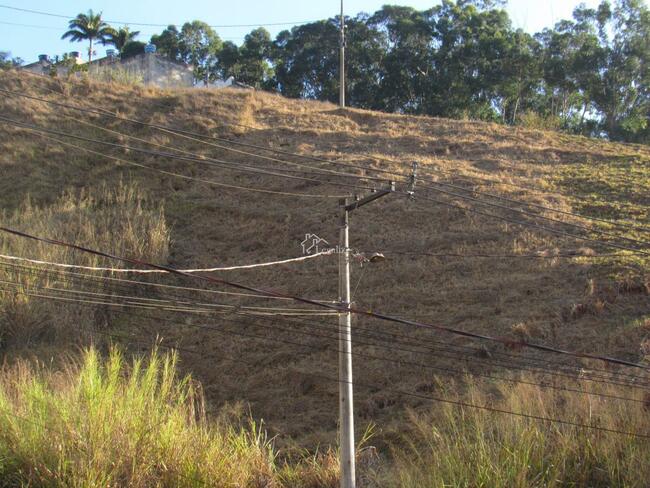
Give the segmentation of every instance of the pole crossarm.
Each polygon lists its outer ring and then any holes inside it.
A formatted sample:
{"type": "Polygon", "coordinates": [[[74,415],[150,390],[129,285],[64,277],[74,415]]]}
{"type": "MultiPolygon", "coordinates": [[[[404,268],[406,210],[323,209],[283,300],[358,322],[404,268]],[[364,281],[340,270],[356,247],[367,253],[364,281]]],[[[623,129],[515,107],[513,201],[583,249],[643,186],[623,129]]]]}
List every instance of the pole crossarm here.
{"type": "Polygon", "coordinates": [[[395,191],[395,181],[390,181],[388,188],[378,190],[364,197],[354,201],[352,203],[348,203],[347,200],[341,200],[341,205],[344,205],[345,211],[350,212],[376,200],[395,191]]]}

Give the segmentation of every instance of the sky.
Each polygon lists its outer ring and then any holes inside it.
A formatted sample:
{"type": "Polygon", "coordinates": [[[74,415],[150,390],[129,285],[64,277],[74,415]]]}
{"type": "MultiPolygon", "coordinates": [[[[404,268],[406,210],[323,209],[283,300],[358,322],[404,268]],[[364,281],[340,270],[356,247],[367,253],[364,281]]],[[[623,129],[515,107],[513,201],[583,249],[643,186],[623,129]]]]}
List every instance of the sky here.
{"type": "MultiPolygon", "coordinates": [[[[240,44],[246,34],[259,25],[279,23],[290,23],[286,25],[264,25],[273,36],[282,30],[291,28],[291,23],[318,20],[338,15],[340,8],[340,0],[190,0],[186,1],[170,0],[55,0],[0,0],[0,51],[10,51],[12,56],[19,57],[28,62],[36,61],[38,54],[54,55],[77,50],[83,53],[85,45],[59,39],[67,27],[67,19],[91,8],[96,12],[103,11],[103,17],[117,27],[117,22],[127,22],[132,29],[142,32],[138,40],[147,41],[152,34],[160,32],[164,27],[137,26],[137,23],[182,25],[186,21],[198,19],[212,25],[251,25],[255,27],[221,27],[215,29],[222,39],[240,44]],[[65,16],[64,18],[10,10],[6,6],[39,11],[65,16]]],[[[507,9],[514,25],[532,33],[537,32],[563,18],[570,18],[573,8],[580,3],[596,6],[599,0],[508,0],[507,9]]],[[[372,13],[385,4],[396,4],[409,6],[422,10],[437,5],[438,0],[345,0],[345,14],[353,16],[360,12],[372,13]]],[[[104,53],[104,48],[99,46],[97,52],[101,57],[104,53]]]]}

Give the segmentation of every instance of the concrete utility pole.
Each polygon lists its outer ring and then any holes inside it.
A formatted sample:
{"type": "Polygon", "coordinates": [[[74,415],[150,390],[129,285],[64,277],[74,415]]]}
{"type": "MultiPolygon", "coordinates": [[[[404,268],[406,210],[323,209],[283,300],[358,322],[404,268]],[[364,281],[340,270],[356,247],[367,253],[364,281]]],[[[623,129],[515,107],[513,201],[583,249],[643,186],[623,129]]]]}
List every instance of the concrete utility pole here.
{"type": "MultiPolygon", "coordinates": [[[[347,311],[339,314],[339,380],[340,424],[340,454],[341,488],[356,488],[353,396],[352,353],[352,337],[351,333],[352,321],[351,312],[347,311]]],[[[349,216],[352,211],[375,200],[395,191],[395,183],[391,182],[388,188],[374,192],[364,198],[352,200],[343,199],[339,202],[343,210],[340,232],[339,251],[339,302],[341,307],[349,310],[351,304],[350,289],[350,258],[349,235],[349,216]]]]}
{"type": "Polygon", "coordinates": [[[345,42],[345,30],[344,11],[344,7],[343,0],[341,0],[340,28],[340,107],[343,108],[345,107],[345,42]]]}

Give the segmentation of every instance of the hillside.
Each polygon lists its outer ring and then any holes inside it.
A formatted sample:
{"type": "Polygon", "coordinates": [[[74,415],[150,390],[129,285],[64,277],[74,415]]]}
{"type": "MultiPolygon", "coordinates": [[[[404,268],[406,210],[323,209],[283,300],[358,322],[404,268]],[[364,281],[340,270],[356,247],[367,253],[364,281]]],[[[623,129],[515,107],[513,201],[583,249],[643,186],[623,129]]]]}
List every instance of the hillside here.
{"type": "MultiPolygon", "coordinates": [[[[249,91],[162,90],[79,81],[62,81],[2,71],[0,81],[2,89],[247,144],[352,164],[368,169],[350,168],[216,141],[212,143],[317,168],[349,172],[363,179],[319,175],[320,183],[155,156],[54,135],[47,138],[0,121],[0,198],[5,220],[17,228],[183,268],[248,264],[298,257],[305,234],[314,233],[333,244],[338,241],[339,197],[356,192],[341,182],[367,187],[380,186],[386,170],[405,174],[397,188],[406,191],[413,161],[420,165],[414,200],[395,193],[352,214],[350,237],[353,249],[385,253],[386,261],[352,266],[353,301],[362,308],[493,336],[525,340],[642,362],[650,330],[648,257],[532,227],[536,225],[623,246],[642,248],[629,240],[650,241],[650,148],[477,122],[377,113],[249,91]],[[163,170],[168,174],[131,166],[57,142],[51,138],[163,170]],[[259,193],[211,185],[204,180],[291,194],[259,193]],[[525,227],[472,212],[478,210],[529,224],[525,227]],[[611,221],[607,223],[544,210],[539,206],[611,221]],[[583,226],[586,230],[538,219],[535,214],[583,226]],[[297,197],[295,193],[333,196],[329,198],[297,197]],[[519,201],[515,203],[488,197],[486,193],[519,201]],[[483,206],[466,196],[501,206],[483,206]],[[181,179],[168,173],[184,174],[198,180],[181,179]],[[436,181],[452,185],[430,190],[436,181]],[[440,200],[463,208],[436,203],[426,198],[440,200]],[[528,211],[525,216],[502,206],[528,211]]],[[[336,323],[336,317],[299,318],[300,323],[212,316],[205,320],[170,311],[153,321],[102,306],[94,310],[67,304],[65,322],[53,303],[35,317],[4,304],[2,348],[6,358],[34,354],[48,360],[93,338],[101,344],[109,339],[76,329],[84,319],[99,331],[139,337],[132,350],[145,350],[156,341],[180,347],[180,366],[201,382],[212,414],[227,404],[244,404],[281,442],[310,448],[335,442],[337,419],[337,384],[294,371],[337,376],[336,342],[323,328],[336,323]],[[241,335],[224,335],[191,324],[207,323],[241,335]],[[36,330],[33,334],[16,333],[18,320],[36,330]],[[43,333],[44,326],[56,322],[57,334],[43,333]]],[[[602,369],[596,362],[571,360],[445,334],[355,317],[355,328],[404,335],[414,344],[438,344],[427,357],[396,349],[388,351],[366,344],[355,344],[355,377],[360,384],[355,391],[358,430],[376,423],[375,446],[394,438],[407,418],[406,406],[424,412],[431,402],[402,396],[393,389],[432,393],[452,384],[445,367],[480,372],[502,372],[491,359],[531,364],[538,359],[602,369]],[[414,361],[442,369],[415,367],[414,361]],[[391,364],[369,356],[391,357],[391,364]]],[[[0,115],[53,130],[164,152],[170,147],[244,166],[296,175],[306,168],[254,157],[128,122],[2,93],[0,115]],[[127,135],[168,147],[147,146],[127,135]]],[[[337,261],[334,255],[302,262],[273,267],[214,273],[232,281],[322,300],[337,299],[337,261]]],[[[51,258],[45,247],[2,236],[2,253],[35,258],[51,258]]],[[[52,260],[107,266],[118,264],[61,251],[52,260]]],[[[247,297],[216,297],[220,302],[252,307],[270,305],[247,297]]],[[[204,287],[184,280],[156,277],[157,283],[204,287]]],[[[182,295],[200,301],[214,301],[214,295],[198,291],[182,295]]]]}

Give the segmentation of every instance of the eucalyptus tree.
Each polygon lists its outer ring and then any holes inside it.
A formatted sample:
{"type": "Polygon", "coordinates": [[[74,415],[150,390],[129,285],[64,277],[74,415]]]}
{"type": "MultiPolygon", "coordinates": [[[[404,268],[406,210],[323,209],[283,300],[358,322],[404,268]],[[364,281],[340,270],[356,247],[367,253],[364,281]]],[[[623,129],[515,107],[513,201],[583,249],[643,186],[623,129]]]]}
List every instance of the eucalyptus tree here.
{"type": "Polygon", "coordinates": [[[203,81],[207,82],[210,78],[214,78],[214,66],[218,59],[218,54],[222,47],[222,41],[214,30],[207,23],[196,20],[194,21],[185,23],[178,34],[178,49],[180,60],[193,66],[195,82],[203,81]]]}

